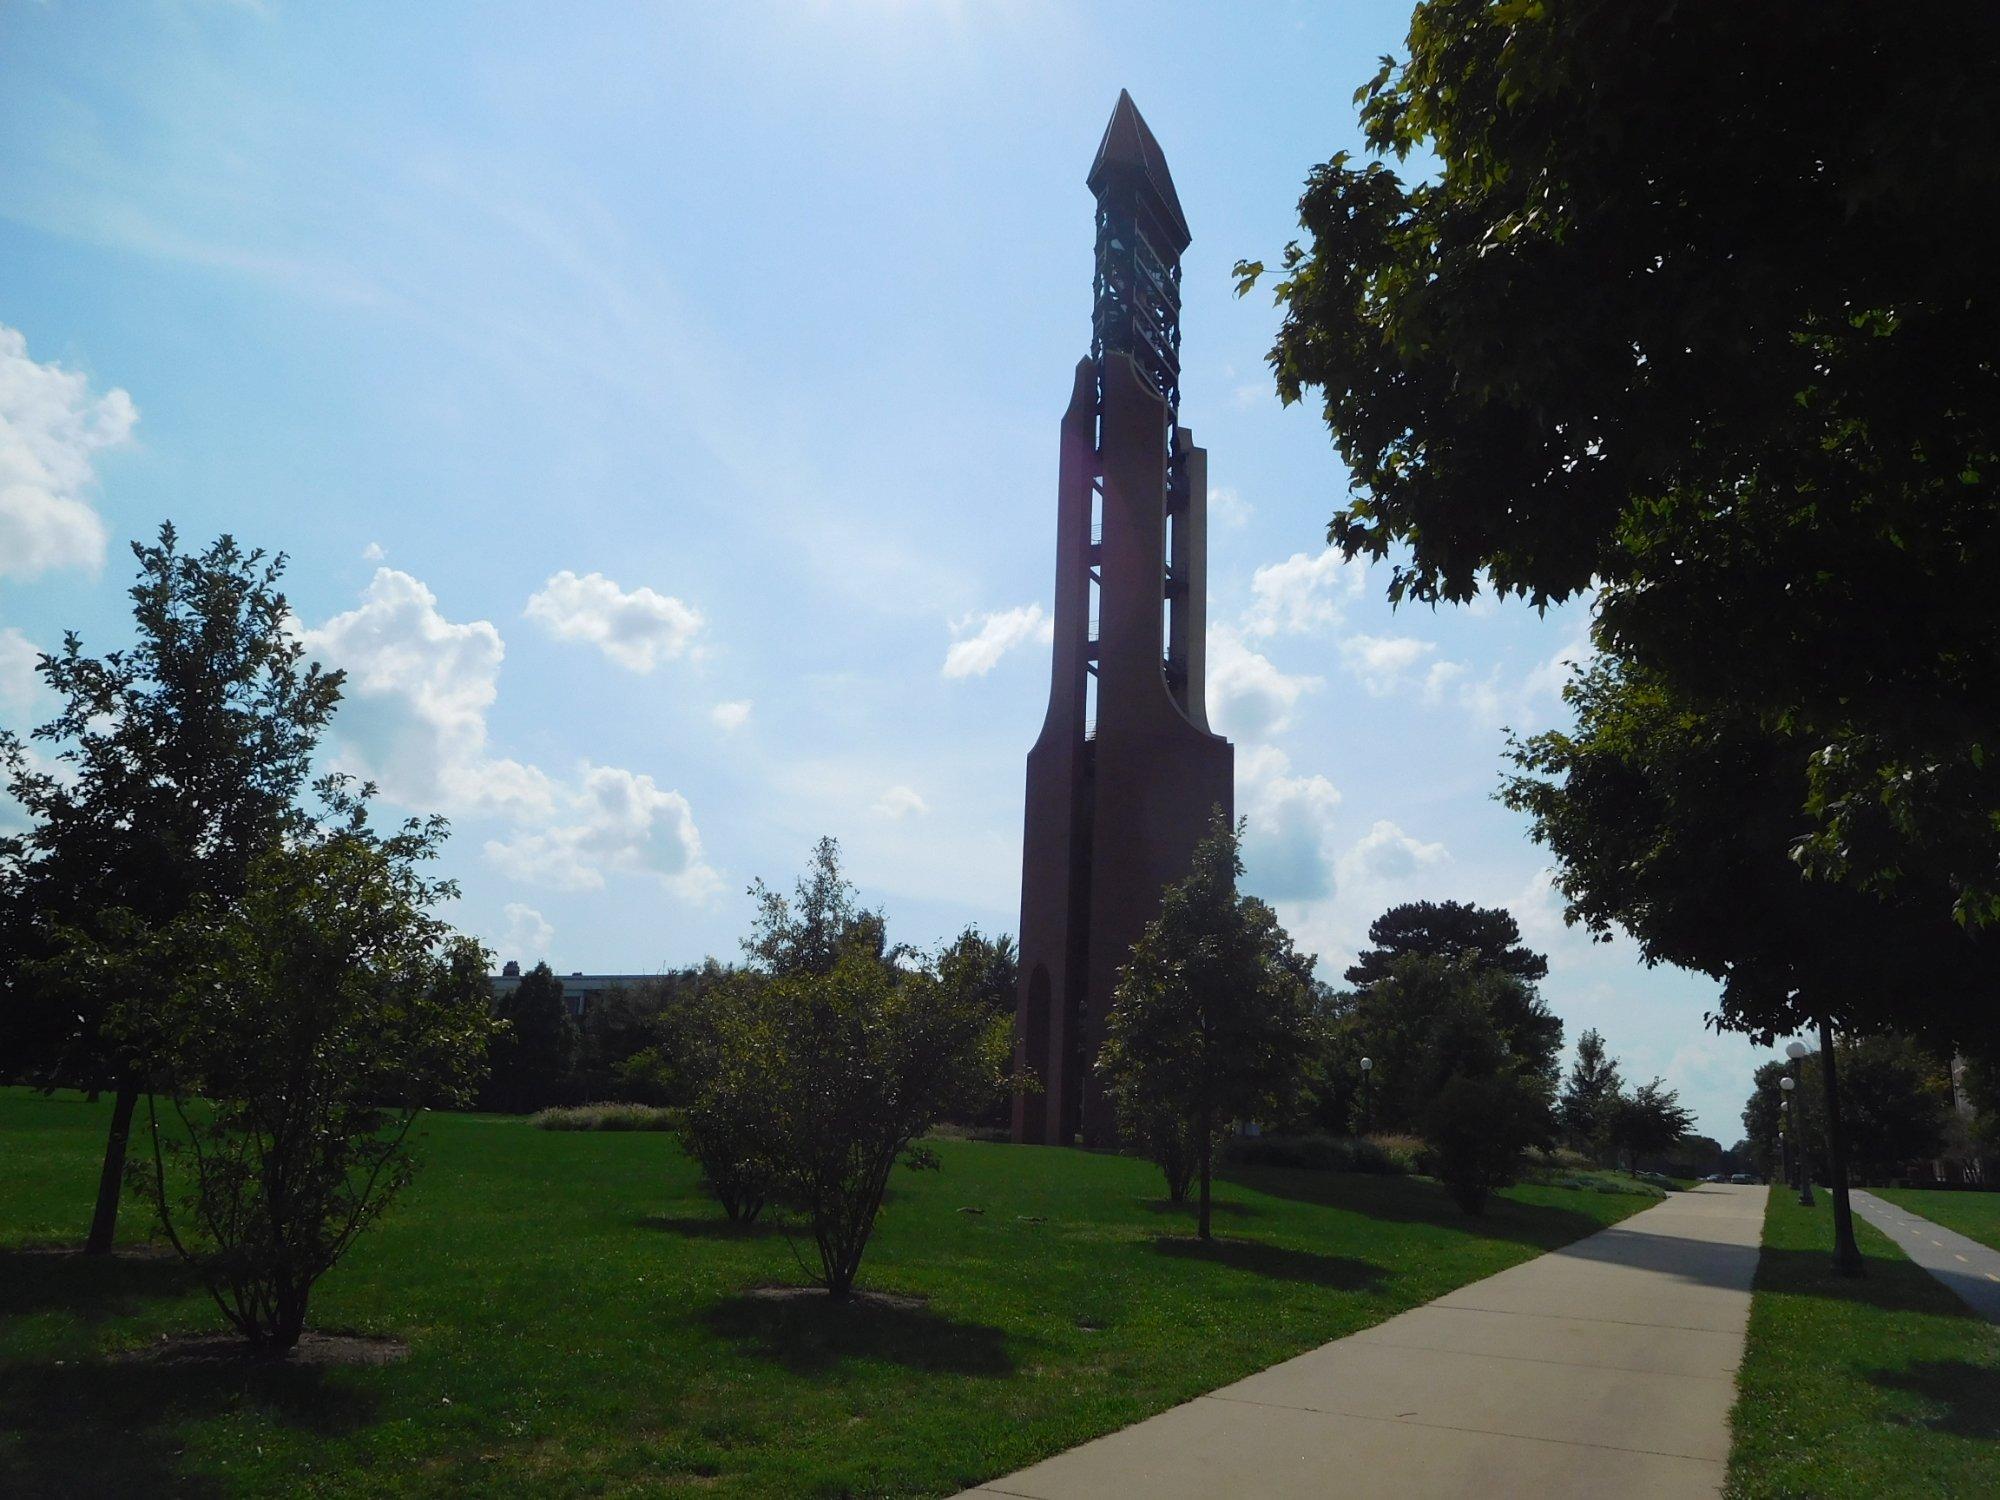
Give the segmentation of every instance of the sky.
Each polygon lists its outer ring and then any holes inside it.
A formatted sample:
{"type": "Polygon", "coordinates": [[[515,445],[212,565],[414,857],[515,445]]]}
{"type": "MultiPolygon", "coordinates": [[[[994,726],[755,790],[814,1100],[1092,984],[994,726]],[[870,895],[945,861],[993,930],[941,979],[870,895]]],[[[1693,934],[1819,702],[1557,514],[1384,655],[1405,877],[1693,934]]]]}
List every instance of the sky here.
{"type": "Polygon", "coordinates": [[[908,943],[1017,926],[1024,761],[1048,694],[1058,420],[1088,337],[1093,221],[1083,178],[1119,88],[1129,88],[1165,149],[1195,240],[1184,262],[1183,418],[1210,454],[1210,719],[1234,740],[1249,890],[1267,897],[1334,983],[1385,906],[1425,897],[1507,906],[1552,967],[1543,991],[1573,1037],[1595,1026],[1636,1082],[1661,1074],[1727,1144],[1761,1052],[1703,1027],[1716,986],[1569,929],[1524,820],[1496,803],[1505,733],[1562,724],[1561,684],[1586,647],[1587,606],[1388,607],[1386,567],[1345,563],[1324,541],[1348,478],[1314,409],[1280,405],[1264,362],[1279,318],[1265,293],[1234,297],[1230,265],[1283,249],[1307,171],[1360,141],[1351,94],[1403,40],[1409,4],[1201,6],[869,0],[691,5],[297,4],[282,0],[0,1],[0,725],[25,730],[51,710],[33,663],[73,628],[95,652],[129,640],[130,543],[169,519],[196,545],[222,532],[290,558],[285,589],[312,655],[350,674],[324,760],[377,781],[385,811],[447,813],[457,922],[504,958],[570,971],[643,972],[737,953],[754,877],[788,885],[821,833],[840,839],[850,873],[908,943]]]}

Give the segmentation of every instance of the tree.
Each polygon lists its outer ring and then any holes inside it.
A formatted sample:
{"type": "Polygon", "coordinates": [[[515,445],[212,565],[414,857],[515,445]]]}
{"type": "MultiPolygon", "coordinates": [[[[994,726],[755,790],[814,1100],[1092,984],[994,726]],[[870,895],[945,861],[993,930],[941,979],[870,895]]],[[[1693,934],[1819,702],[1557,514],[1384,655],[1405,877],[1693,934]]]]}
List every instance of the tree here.
{"type": "Polygon", "coordinates": [[[1588,1028],[1579,1038],[1577,1056],[1566,1080],[1558,1103],[1559,1121],[1572,1143],[1582,1149],[1598,1143],[1616,1102],[1624,1090],[1617,1061],[1609,1056],[1600,1033],[1588,1028]]]}
{"type": "Polygon", "coordinates": [[[152,1162],[143,1178],[175,1249],[198,1273],[227,1320],[257,1347],[284,1352],[301,1337],[313,1286],[381,1214],[415,1169],[409,1133],[423,1107],[464,1102],[473,1091],[491,1028],[485,950],[451,931],[433,909],[457,890],[420,872],[446,835],[442,819],[410,823],[384,839],[368,827],[364,802],[329,783],[332,818],[326,826],[280,840],[253,861],[238,900],[199,896],[153,948],[173,977],[173,1004],[157,1008],[141,996],[119,1020],[157,1070],[147,1109],[152,1162]],[[173,1118],[163,1124],[155,1097],[163,1095],[173,1118]]]}
{"type": "Polygon", "coordinates": [[[1198,1236],[1211,1239],[1211,1182],[1215,1134],[1232,1118],[1251,1119],[1286,1108],[1304,1080],[1313,1005],[1312,957],[1298,953],[1268,904],[1238,893],[1240,832],[1218,810],[1185,878],[1166,888],[1160,912],[1135,943],[1114,996],[1097,1065],[1112,1096],[1122,1129],[1153,1144],[1171,1181],[1190,1135],[1198,1158],[1198,1236]]]}
{"type": "Polygon", "coordinates": [[[577,1025],[577,1040],[567,1092],[578,1100],[627,1100],[656,1106],[673,1101],[661,1070],[661,1049],[669,1028],[668,1014],[689,1003],[703,982],[703,970],[689,969],[664,973],[634,985],[610,988],[595,998],[577,1025]]]}
{"type": "Polygon", "coordinates": [[[480,1107],[503,1113],[530,1113],[560,1101],[576,1050],[579,1031],[564,1001],[564,986],[544,960],[522,977],[519,985],[493,1003],[494,1014],[504,1025],[492,1044],[489,1075],[481,1094],[480,1107]]]}
{"type": "Polygon", "coordinates": [[[1615,1151],[1623,1154],[1629,1171],[1638,1172],[1641,1158],[1665,1154],[1681,1142],[1694,1120],[1694,1113],[1679,1104],[1677,1092],[1666,1088],[1662,1079],[1657,1078],[1627,1093],[1615,1094],[1609,1104],[1605,1128],[1607,1141],[1615,1151]]]}
{"type": "Polygon", "coordinates": [[[976,993],[953,988],[926,971],[907,972],[854,948],[826,976],[801,974],[772,980],[760,996],[772,1114],[772,1151],[780,1193],[811,1225],[824,1284],[835,1299],[848,1295],[875,1224],[891,1170],[899,1160],[924,1170],[938,1167],[936,1154],[914,1145],[942,1116],[996,1097],[1004,1087],[1012,1024],[981,1004],[976,993]]]}
{"type": "Polygon", "coordinates": [[[1341,1024],[1345,1035],[1341,1049],[1351,1056],[1369,1055],[1375,1064],[1368,1085],[1368,1123],[1378,1130],[1423,1131],[1426,1110],[1452,1069],[1438,1063],[1448,1033],[1469,1025],[1460,1012],[1475,1010],[1495,1039],[1493,1046],[1534,1079],[1543,1094],[1553,1094],[1561,1022],[1554,1017],[1554,1035],[1541,1021],[1547,1014],[1524,981],[1511,974],[1481,967],[1475,955],[1454,959],[1412,953],[1393,960],[1385,973],[1365,989],[1352,992],[1341,1024]]]}
{"type": "MultiPolygon", "coordinates": [[[[1595,589],[1603,640],[1704,706],[1731,704],[1819,750],[1798,788],[1803,859],[1818,875],[1929,902],[1969,923],[2000,922],[2000,794],[1984,763],[2000,713],[2000,620],[1986,596],[2000,553],[2000,313],[1978,224],[2000,181],[1989,142],[2000,119],[2000,16],[1989,7],[1951,6],[1913,30],[1895,10],[1851,0],[1740,7],[1425,0],[1412,15],[1407,61],[1389,61],[1357,95],[1372,161],[1338,155],[1310,173],[1277,297],[1286,314],[1271,360],[1284,400],[1315,389],[1354,486],[1329,535],[1347,554],[1399,555],[1391,597],[1464,600],[1484,585],[1541,603],[1595,589]],[[1415,154],[1425,172],[1407,185],[1379,157],[1415,154]]],[[[1264,267],[1241,264],[1244,291],[1264,267]]]]}
{"type": "Polygon", "coordinates": [[[163,525],[156,546],[132,545],[140,576],[130,591],[138,639],[131,648],[93,659],[73,631],[37,668],[60,709],[30,737],[55,752],[49,765],[12,733],[0,732],[0,769],[32,823],[26,833],[0,841],[0,1073],[41,1084],[115,1089],[116,1098],[87,1248],[100,1254],[111,1249],[130,1123],[152,1061],[107,1024],[112,1010],[133,1017],[169,1004],[173,976],[136,958],[195,901],[229,902],[243,893],[252,861],[290,825],[315,746],[339,700],[342,675],[305,662],[279,582],[286,559],[243,550],[226,534],[199,554],[182,553],[174,527],[163,525]]]}
{"type": "Polygon", "coordinates": [[[1944,1144],[1946,1116],[1951,1097],[1948,1067],[1935,1054],[1906,1036],[1882,1035],[1845,1039],[1835,1044],[1839,1047],[1844,1116],[1853,1162],[1864,1181],[1881,1181],[1895,1176],[1906,1163],[1938,1156],[1944,1144]]]}
{"type": "MultiPolygon", "coordinates": [[[[2000,986],[2000,940],[1954,923],[1938,902],[1799,878],[1792,856],[1807,817],[1801,807],[1812,747],[1738,709],[1693,705],[1643,666],[1602,656],[1564,690],[1578,720],[1574,733],[1550,732],[1511,747],[1522,773],[1505,784],[1502,800],[1532,817],[1535,836],[1555,853],[1567,917],[1602,937],[1616,924],[1632,935],[1647,963],[1669,962],[1709,974],[1722,985],[1714,1026],[1750,1034],[1767,1046],[1778,1036],[1818,1029],[1825,1049],[1836,1027],[1845,1032],[1914,1031],[1942,1050],[1962,1037],[1986,1035],[1991,994],[2000,986]]],[[[1827,1155],[1835,1203],[1836,1258],[1843,1271],[1859,1275],[1863,1264],[1852,1238],[1839,1110],[1838,1057],[1832,1056],[1822,1074],[1828,1122],[1827,1155]]]]}
{"type": "Polygon", "coordinates": [[[761,983],[753,974],[716,970],[688,1001],[663,1019],[671,1089],[681,1106],[680,1144],[702,1169],[704,1183],[733,1223],[754,1223],[776,1191],[779,1168],[771,1090],[777,1086],[767,1052],[770,1042],[763,1024],[761,983]]]}
{"type": "Polygon", "coordinates": [[[1360,996],[1387,977],[1401,957],[1420,954],[1462,964],[1471,971],[1492,973],[1510,981],[1486,989],[1495,1023],[1504,1031],[1512,1054],[1544,1075],[1552,1087],[1558,1071],[1563,1025],[1540,998],[1536,985],[1547,975],[1547,957],[1519,945],[1519,926],[1507,910],[1482,908],[1465,903],[1424,901],[1392,907],[1370,925],[1369,938],[1378,946],[1362,952],[1344,976],[1360,996]]]}
{"type": "Polygon", "coordinates": [[[937,958],[938,975],[948,983],[968,991],[996,1013],[1012,1017],[1017,1004],[1018,982],[1018,955],[1013,938],[1005,933],[989,939],[975,926],[968,926],[937,958]]]}
{"type": "Polygon", "coordinates": [[[1358,989],[1364,989],[1385,975],[1396,958],[1414,953],[1449,959],[1470,959],[1474,966],[1512,975],[1527,985],[1537,985],[1548,973],[1547,957],[1521,946],[1518,922],[1505,908],[1482,908],[1469,903],[1420,901],[1392,906],[1370,924],[1368,937],[1376,947],[1362,951],[1343,977],[1358,989]]]}
{"type": "Polygon", "coordinates": [[[824,836],[815,846],[808,872],[797,881],[791,899],[772,889],[761,879],[754,881],[748,892],[758,907],[751,934],[742,942],[747,962],[754,971],[774,977],[831,974],[841,957],[856,949],[886,960],[895,956],[887,946],[886,925],[881,913],[861,906],[857,890],[840,868],[838,841],[824,836]]]}
{"type": "Polygon", "coordinates": [[[1801,1143],[1809,1150],[1809,1160],[1823,1170],[1826,1163],[1824,1093],[1815,1054],[1804,1058],[1798,1087],[1787,1095],[1779,1081],[1793,1072],[1790,1063],[1777,1059],[1758,1066],[1753,1077],[1753,1091],[1742,1111],[1747,1146],[1758,1174],[1776,1180],[1786,1156],[1788,1136],[1791,1164],[1796,1167],[1801,1143]]]}

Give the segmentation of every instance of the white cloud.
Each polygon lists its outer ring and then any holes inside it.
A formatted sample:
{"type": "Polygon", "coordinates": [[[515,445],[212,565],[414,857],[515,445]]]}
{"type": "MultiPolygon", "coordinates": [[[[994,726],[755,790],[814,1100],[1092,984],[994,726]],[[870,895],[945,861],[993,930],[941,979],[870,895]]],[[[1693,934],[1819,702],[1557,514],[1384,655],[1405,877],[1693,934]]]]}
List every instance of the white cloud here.
{"type": "Polygon", "coordinates": [[[104,560],[107,528],[85,495],[94,482],[93,454],[127,442],[137,419],[137,410],[125,390],[115,388],[101,396],[92,396],[85,375],[30,359],[23,333],[0,324],[0,575],[30,578],[56,568],[98,568],[104,560]]]}
{"type": "Polygon", "coordinates": [[[546,959],[554,936],[554,928],[539,911],[521,902],[508,902],[503,909],[505,920],[500,936],[494,945],[500,960],[516,959],[526,968],[546,959]]]}
{"type": "Polygon", "coordinates": [[[1225,734],[1244,741],[1256,741],[1283,731],[1290,726],[1292,711],[1302,695],[1321,686],[1322,678],[1284,673],[1265,656],[1246,645],[1241,634],[1231,626],[1215,626],[1209,632],[1207,646],[1207,694],[1217,727],[1225,734]]]}
{"type": "Polygon", "coordinates": [[[688,802],[679,792],[661,789],[649,775],[585,763],[577,788],[563,792],[562,820],[508,839],[489,840],[484,846],[487,856],[503,871],[523,881],[572,890],[602,890],[610,873],[653,876],[683,896],[700,900],[714,889],[718,878],[704,860],[702,845],[688,802]]]}
{"type": "Polygon", "coordinates": [[[1448,862],[1450,857],[1442,843],[1423,843],[1407,835],[1393,821],[1380,820],[1340,858],[1342,878],[1364,882],[1393,882],[1405,880],[1425,868],[1448,862]]]}
{"type": "Polygon", "coordinates": [[[36,670],[40,651],[17,627],[0,628],[0,706],[24,713],[32,706],[41,691],[40,680],[36,670]]]}
{"type": "Polygon", "coordinates": [[[874,812],[893,820],[899,820],[912,813],[923,815],[928,814],[930,809],[920,794],[908,786],[899,784],[887,788],[874,804],[874,812]]]}
{"type": "Polygon", "coordinates": [[[343,703],[334,724],[343,766],[376,780],[389,798],[410,807],[448,812],[503,811],[519,816],[549,815],[555,804],[555,787],[537,767],[486,755],[486,712],[495,700],[504,647],[497,629],[488,621],[451,622],[438,611],[436,597],[414,576],[379,567],[357,607],[302,635],[307,652],[349,672],[343,703]]]}
{"type": "Polygon", "coordinates": [[[1218,487],[1208,492],[1207,509],[1211,522],[1233,530],[1241,529],[1246,526],[1255,508],[1232,487],[1218,487]]]}
{"type": "Polygon", "coordinates": [[[1359,597],[1366,588],[1368,567],[1364,560],[1348,561],[1330,547],[1315,556],[1298,552],[1285,561],[1258,568],[1252,576],[1252,602],[1242,618],[1245,633],[1259,637],[1306,632],[1338,624],[1350,602],[1359,597]]]}
{"type": "Polygon", "coordinates": [[[663,662],[687,655],[704,622],[700,612],[682,601],[644,586],[628,591],[596,572],[581,576],[566,568],[550,577],[541,591],[531,596],[523,613],[558,639],[586,641],[599,647],[613,662],[634,672],[647,673],[663,662]]]}
{"type": "Polygon", "coordinates": [[[1323,776],[1290,777],[1288,761],[1281,752],[1268,748],[1245,757],[1239,768],[1239,781],[1244,785],[1247,823],[1243,852],[1247,882],[1265,899],[1296,901],[1323,899],[1335,894],[1334,866],[1338,855],[1336,817],[1342,794],[1323,776]]]}
{"type": "Polygon", "coordinates": [[[1033,640],[1052,641],[1053,625],[1038,602],[1001,611],[966,616],[950,624],[956,638],[947,650],[942,667],[943,677],[954,678],[986,675],[1009,650],[1033,640]]]}
{"type": "Polygon", "coordinates": [[[737,700],[718,703],[710,709],[710,720],[724,732],[732,732],[741,728],[751,715],[752,705],[751,700],[737,700]]]}
{"type": "Polygon", "coordinates": [[[1406,673],[1436,649],[1435,644],[1411,637],[1356,634],[1341,639],[1339,646],[1344,663],[1360,680],[1370,696],[1384,696],[1400,686],[1406,673]]]}
{"type": "Polygon", "coordinates": [[[361,554],[364,561],[380,562],[386,559],[386,552],[379,542],[371,541],[363,550],[361,554]]]}

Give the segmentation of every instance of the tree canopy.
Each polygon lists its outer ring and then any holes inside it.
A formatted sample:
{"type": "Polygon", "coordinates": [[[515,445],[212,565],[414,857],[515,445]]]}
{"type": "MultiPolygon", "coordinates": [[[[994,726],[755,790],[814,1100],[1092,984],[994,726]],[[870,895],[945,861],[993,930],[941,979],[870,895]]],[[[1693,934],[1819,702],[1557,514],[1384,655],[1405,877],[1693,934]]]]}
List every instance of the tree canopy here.
{"type": "MultiPolygon", "coordinates": [[[[1285,319],[1270,361],[1286,401],[1315,389],[1354,486],[1328,533],[1349,554],[1396,555],[1393,598],[1465,600],[1485,585],[1542,603],[1598,588],[1601,641],[1667,676],[1683,695],[1738,704],[1817,748],[1797,798],[1802,856],[1815,872],[1869,889],[1910,888],[1966,922],[2000,921],[2000,795],[1986,763],[2000,714],[2000,619],[1986,596],[2000,559],[2000,317],[1983,222],[1999,189],[2000,13],[1984,5],[1932,8],[1922,21],[1865,0],[1783,0],[1755,7],[1427,0],[1414,8],[1405,61],[1389,60],[1356,95],[1372,161],[1339,154],[1310,174],[1276,291],[1285,319]],[[1406,182],[1383,158],[1418,157],[1424,170],[1406,182]]],[[[1242,264],[1245,291],[1264,267],[1242,264]]]]}
{"type": "Polygon", "coordinates": [[[1343,976],[1349,984],[1362,989],[1384,976],[1397,958],[1412,953],[1451,960],[1470,959],[1477,967],[1511,975],[1529,985],[1538,984],[1549,973],[1547,957],[1521,945],[1518,921],[1504,908],[1485,908],[1455,901],[1433,902],[1427,900],[1394,905],[1370,923],[1368,937],[1374,947],[1362,951],[1343,976]]]}

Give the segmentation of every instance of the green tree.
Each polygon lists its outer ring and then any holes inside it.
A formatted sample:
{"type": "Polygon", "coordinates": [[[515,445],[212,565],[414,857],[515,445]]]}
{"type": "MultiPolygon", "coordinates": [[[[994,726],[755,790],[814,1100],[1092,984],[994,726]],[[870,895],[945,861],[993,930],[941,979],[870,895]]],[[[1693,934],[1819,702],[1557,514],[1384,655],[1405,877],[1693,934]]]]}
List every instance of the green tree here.
{"type": "Polygon", "coordinates": [[[1512,1065],[1533,1077],[1543,1092],[1552,1094],[1556,1069],[1554,1049],[1560,1046],[1560,1020],[1556,1019],[1553,1039],[1541,1019],[1548,1015],[1525,982],[1512,974],[1480,966],[1476,954],[1456,959],[1412,953],[1398,958],[1368,988],[1350,993],[1342,1023],[1344,1051],[1351,1056],[1369,1055],[1375,1064],[1368,1083],[1368,1116],[1372,1129],[1423,1132],[1426,1110],[1452,1069],[1438,1065],[1446,1033],[1469,1025],[1461,1013],[1475,1009],[1512,1065]]]}
{"type": "Polygon", "coordinates": [[[280,1351],[293,1347],[304,1328],[312,1288],[381,1214],[415,1169],[409,1134],[423,1107],[463,1103],[472,1095],[491,1029],[485,950],[453,932],[433,910],[457,890],[420,872],[446,835],[442,819],[408,823],[385,839],[369,828],[363,802],[329,783],[333,816],[326,826],[281,839],[251,863],[245,890],[232,903],[200,895],[153,945],[174,986],[171,1006],[138,999],[120,1019],[124,1034],[141,1040],[154,1073],[147,1109],[152,1160],[140,1177],[175,1248],[198,1273],[227,1320],[253,1344],[280,1351]],[[154,1102],[163,1095],[171,1117],[164,1122],[154,1102]]]}
{"type": "Polygon", "coordinates": [[[1564,1029],[1560,1018],[1551,1013],[1536,988],[1548,969],[1546,957],[1520,945],[1518,923],[1508,911],[1455,902],[1421,902],[1393,906],[1371,924],[1368,935],[1376,947],[1362,951],[1344,976],[1361,997],[1388,976],[1402,957],[1430,956],[1506,980],[1485,990],[1496,1024],[1504,1031],[1511,1054],[1555,1084],[1564,1029]]]}
{"type": "Polygon", "coordinates": [[[1600,1143],[1615,1101],[1624,1093],[1618,1062],[1610,1057],[1599,1032],[1587,1028],[1579,1038],[1577,1053],[1558,1100],[1558,1119],[1573,1146],[1588,1150],[1600,1143]]]}
{"type": "Polygon", "coordinates": [[[1658,1079],[1613,1096],[1606,1111],[1605,1138],[1615,1153],[1623,1154],[1628,1170],[1637,1173],[1642,1158],[1660,1156],[1672,1150],[1683,1140],[1694,1120],[1694,1113],[1679,1104],[1677,1092],[1666,1088],[1662,1079],[1658,1079]]]}
{"type": "Polygon", "coordinates": [[[1843,1109],[1853,1163],[1863,1180],[1880,1182],[1896,1176],[1906,1163],[1936,1157],[1942,1151],[1951,1096],[1948,1066],[1931,1051],[1910,1038],[1892,1035],[1848,1038],[1838,1042],[1843,1109]]]}
{"type": "MultiPolygon", "coordinates": [[[[1465,600],[1483,586],[1544,602],[1595,589],[1603,639],[1701,705],[1732,704],[1816,747],[1790,810],[1803,815],[1801,854],[1816,872],[1986,923],[2000,918],[2000,786],[1986,766],[2000,714],[2000,617],[1987,598],[2000,556],[2000,314],[1981,225],[2000,179],[1990,142],[2000,121],[2000,12],[1982,5],[1933,8],[1923,22],[1864,0],[1778,0],[1755,7],[1427,0],[1414,8],[1405,62],[1392,60],[1356,95],[1372,161],[1339,154],[1310,173],[1277,295],[1285,317],[1271,360],[1284,400],[1315,389],[1353,485],[1329,535],[1347,554],[1396,555],[1394,598],[1465,600]],[[1424,170],[1406,183],[1379,158],[1415,154],[1424,170]]],[[[1244,290],[1264,268],[1241,265],[1244,290]]]]}
{"type": "MultiPolygon", "coordinates": [[[[1564,691],[1578,721],[1573,732],[1552,731],[1511,747],[1520,774],[1507,781],[1502,800],[1531,816],[1535,836],[1554,852],[1568,916],[1601,937],[1622,926],[1648,963],[1668,962],[1708,974],[1722,985],[1712,1025],[1746,1033],[1768,1046],[1777,1037],[1816,1030],[1822,1035],[1911,1029],[1942,1050],[1959,1038],[1986,1034],[1991,994],[2000,988],[2000,943],[1955,923],[1941,906],[1918,895],[1905,900],[1842,883],[1800,880],[1793,857],[1809,816],[1801,809],[1812,746],[1741,711],[1690,704],[1656,674],[1629,662],[1601,657],[1564,691]]],[[[1836,1257],[1843,1271],[1861,1274],[1847,1197],[1836,1057],[1822,1074],[1829,1127],[1826,1156],[1835,1200],[1836,1257]]]]}
{"type": "Polygon", "coordinates": [[[815,846],[808,871],[796,883],[790,899],[758,878],[748,890],[757,908],[752,930],[742,944],[748,965],[756,972],[774,977],[831,974],[839,959],[855,949],[886,959],[895,957],[887,945],[886,926],[881,912],[862,907],[857,890],[841,871],[838,841],[824,836],[815,846]]]}
{"type": "Polygon", "coordinates": [[[686,1002],[662,1017],[669,1089],[681,1106],[680,1144],[702,1169],[704,1184],[732,1222],[754,1223],[778,1189],[776,1119],[771,1092],[778,1085],[763,1013],[763,979],[743,971],[724,971],[716,967],[686,1002]]]}
{"type": "Polygon", "coordinates": [[[250,865],[291,823],[315,746],[339,700],[342,675],[305,662],[279,582],[286,559],[244,550],[226,535],[199,553],[183,553],[172,525],[163,525],[156,545],[133,544],[139,577],[130,591],[137,636],[131,648],[90,658],[74,632],[37,669],[60,709],[30,737],[54,753],[50,765],[12,733],[0,732],[0,773],[32,822],[26,833],[0,840],[0,1074],[41,1084],[113,1089],[116,1097],[87,1248],[101,1254],[112,1247],[130,1123],[153,1060],[107,1022],[113,1010],[134,1018],[169,1004],[174,975],[137,961],[153,939],[197,901],[226,903],[243,894],[250,865]]]}
{"type": "Polygon", "coordinates": [[[856,945],[842,953],[829,973],[793,972],[753,985],[754,1002],[736,1015],[725,1057],[749,1077],[764,1111],[760,1145],[772,1166],[777,1195],[810,1224],[824,1285],[835,1299],[849,1295],[877,1220],[891,1171],[899,1160],[919,1169],[936,1169],[937,1156],[916,1143],[939,1119],[996,1098],[1005,1087],[1012,1018],[994,1014],[975,991],[941,982],[933,967],[902,968],[856,945]]]}
{"type": "Polygon", "coordinates": [[[975,926],[969,926],[939,955],[937,966],[940,977],[952,985],[965,989],[996,1013],[1012,1017],[1016,1008],[1018,988],[1018,955],[1013,938],[1005,933],[989,939],[975,926]]]}
{"type": "Polygon", "coordinates": [[[561,1101],[576,1051],[578,1030],[566,1004],[563,985],[544,960],[522,977],[517,987],[494,1002],[494,1013],[503,1026],[492,1044],[488,1077],[480,1101],[483,1108],[505,1113],[529,1113],[561,1101]]]}
{"type": "Polygon", "coordinates": [[[1305,1080],[1313,1005],[1312,957],[1298,953],[1268,904],[1238,893],[1240,831],[1217,811],[1208,834],[1195,849],[1190,874],[1165,891],[1161,911],[1135,943],[1114,996],[1097,1065],[1112,1096],[1122,1129],[1171,1153],[1161,1159],[1171,1182],[1190,1134],[1198,1156],[1198,1235],[1211,1239],[1211,1183],[1215,1135],[1232,1119],[1253,1119],[1287,1109],[1305,1080]]]}
{"type": "Polygon", "coordinates": [[[1370,924],[1368,936],[1374,947],[1362,951],[1343,977],[1359,990],[1385,976],[1395,959],[1412,953],[1454,960],[1470,959],[1475,967],[1509,974],[1532,987],[1548,975],[1547,957],[1521,945],[1518,921],[1504,908],[1483,908],[1469,903],[1420,901],[1392,906],[1370,924]]]}

